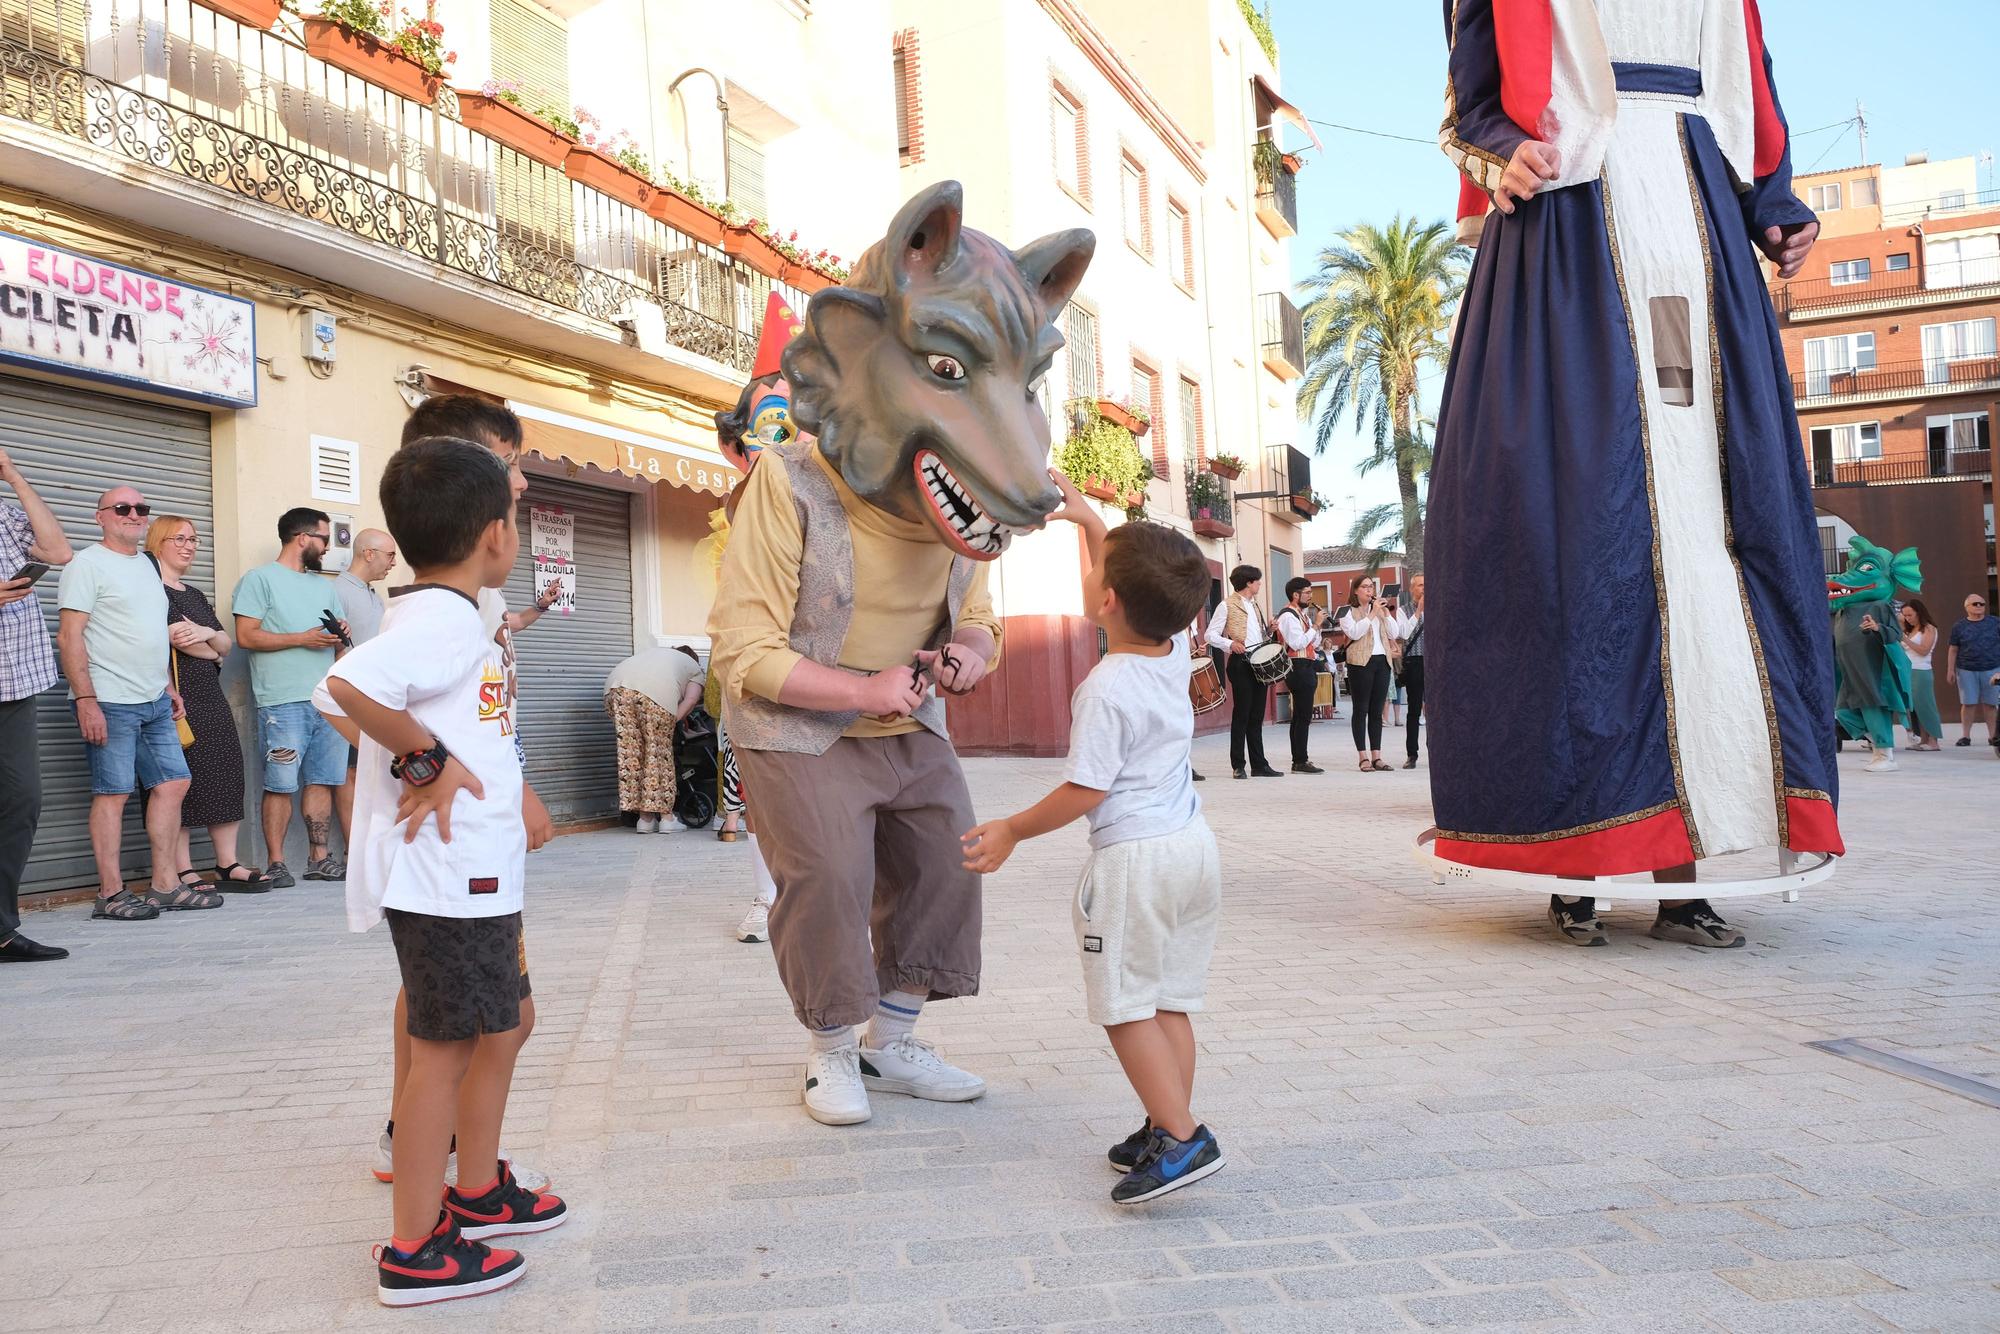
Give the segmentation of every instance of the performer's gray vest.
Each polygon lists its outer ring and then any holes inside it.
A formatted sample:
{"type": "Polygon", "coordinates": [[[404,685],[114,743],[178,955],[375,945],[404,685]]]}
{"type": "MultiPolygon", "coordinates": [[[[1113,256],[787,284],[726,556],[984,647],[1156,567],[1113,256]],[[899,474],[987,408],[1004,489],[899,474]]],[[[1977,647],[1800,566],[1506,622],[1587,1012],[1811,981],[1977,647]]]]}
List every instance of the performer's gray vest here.
{"type": "MultiPolygon", "coordinates": [[[[821,666],[839,669],[838,656],[850,626],[854,602],[854,562],[849,522],[832,483],[816,460],[816,444],[803,442],[788,446],[766,447],[764,467],[780,461],[786,469],[800,522],[802,550],[797,601],[789,635],[791,649],[821,666]]],[[[725,725],[732,743],[737,748],[822,755],[861,717],[859,711],[825,712],[794,708],[748,693],[740,701],[724,696],[725,725]]],[[[960,555],[953,560],[947,586],[947,604],[940,623],[927,645],[933,649],[950,638],[972,581],[975,562],[960,555]]],[[[945,702],[933,693],[912,716],[928,730],[948,740],[945,702]]]]}

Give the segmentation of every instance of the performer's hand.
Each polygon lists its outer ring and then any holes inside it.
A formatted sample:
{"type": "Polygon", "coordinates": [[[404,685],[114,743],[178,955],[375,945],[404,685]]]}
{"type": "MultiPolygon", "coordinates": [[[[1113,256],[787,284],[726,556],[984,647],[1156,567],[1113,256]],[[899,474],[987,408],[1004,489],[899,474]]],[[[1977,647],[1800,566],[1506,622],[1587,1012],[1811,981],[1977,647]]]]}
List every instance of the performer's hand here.
{"type": "Polygon", "coordinates": [[[954,695],[966,695],[987,675],[988,665],[980,655],[959,644],[947,644],[937,651],[919,651],[915,656],[939,687],[954,695]]]}
{"type": "Polygon", "coordinates": [[[926,692],[924,680],[918,672],[908,666],[900,666],[866,677],[858,684],[860,708],[865,715],[883,721],[891,721],[909,715],[922,705],[926,692]]]}
{"type": "Polygon", "coordinates": [[[1875,631],[1879,633],[1879,626],[1872,614],[1863,615],[1859,628],[1864,631],[1875,631]]]}
{"type": "Polygon", "coordinates": [[[965,869],[984,874],[996,872],[1011,855],[1019,841],[1005,819],[983,823],[962,836],[962,845],[966,855],[963,865],[965,869]]]}
{"type": "Polygon", "coordinates": [[[1239,639],[1232,639],[1230,642],[1232,652],[1239,655],[1244,654],[1247,650],[1244,640],[1239,639]]]}
{"type": "Polygon", "coordinates": [[[1802,224],[1794,224],[1789,227],[1768,227],[1756,243],[1766,256],[1777,268],[1779,278],[1790,279],[1799,272],[1808,253],[1816,241],[1821,226],[1816,219],[1802,224]]]}
{"type": "Polygon", "coordinates": [[[554,835],[552,818],[544,804],[530,785],[523,784],[522,813],[526,834],[528,852],[536,851],[548,843],[554,835]]]}
{"type": "Polygon", "coordinates": [[[1494,194],[1495,205],[1502,214],[1513,214],[1517,201],[1532,198],[1542,185],[1555,179],[1560,171],[1560,154],[1551,144],[1529,139],[1522,142],[1515,151],[1494,194]]]}
{"type": "Polygon", "coordinates": [[[435,814],[440,842],[450,843],[450,813],[453,801],[459,790],[468,791],[477,799],[483,799],[483,788],[478,779],[453,756],[447,756],[442,773],[427,785],[419,788],[404,784],[398,804],[396,816],[398,822],[407,820],[404,842],[413,843],[426,817],[435,814]]]}

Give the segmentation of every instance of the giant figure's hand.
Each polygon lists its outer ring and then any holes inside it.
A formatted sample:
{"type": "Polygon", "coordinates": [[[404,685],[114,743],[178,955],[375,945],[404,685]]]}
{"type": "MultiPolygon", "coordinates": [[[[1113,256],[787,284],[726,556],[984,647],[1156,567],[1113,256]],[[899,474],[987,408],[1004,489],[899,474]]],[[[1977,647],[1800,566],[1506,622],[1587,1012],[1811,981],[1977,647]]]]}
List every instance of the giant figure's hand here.
{"type": "Polygon", "coordinates": [[[988,665],[982,656],[959,644],[947,644],[937,651],[919,651],[916,656],[923,668],[939,686],[950,694],[963,695],[970,693],[988,672],[988,665]]]}
{"type": "Polygon", "coordinates": [[[1494,194],[1495,205],[1502,214],[1513,214],[1517,203],[1533,197],[1543,184],[1556,178],[1560,171],[1560,152],[1551,145],[1537,140],[1529,139],[1522,142],[1515,151],[1494,194]]]}
{"type": "Polygon", "coordinates": [[[898,666],[865,678],[858,687],[858,703],[864,715],[884,721],[891,721],[911,714],[923,704],[926,691],[924,678],[912,667],[898,666]]]}
{"type": "Polygon", "coordinates": [[[1776,267],[1780,278],[1789,280],[1799,272],[1808,253],[1816,241],[1821,226],[1816,219],[1805,223],[1782,227],[1774,226],[1766,229],[1757,240],[1758,246],[1776,267]]]}

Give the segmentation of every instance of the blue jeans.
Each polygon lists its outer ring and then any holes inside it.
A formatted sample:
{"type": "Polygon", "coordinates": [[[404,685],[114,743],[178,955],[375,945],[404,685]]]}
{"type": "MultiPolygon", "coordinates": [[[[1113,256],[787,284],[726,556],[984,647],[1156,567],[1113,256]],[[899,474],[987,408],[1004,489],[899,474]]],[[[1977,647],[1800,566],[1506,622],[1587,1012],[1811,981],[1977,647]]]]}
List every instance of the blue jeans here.
{"type": "Polygon", "coordinates": [[[102,746],[86,742],[94,795],[129,795],[136,786],[151,790],[165,783],[190,781],[190,773],[178,736],[170,700],[164,695],[151,703],[133,705],[98,702],[106,723],[106,739],[102,746]]]}
{"type": "Polygon", "coordinates": [[[258,708],[260,743],[264,754],[263,786],[266,793],[289,794],[299,791],[301,784],[339,788],[347,779],[348,744],[308,700],[258,708]]]}
{"type": "Polygon", "coordinates": [[[1961,667],[1957,672],[1956,681],[1962,705],[1967,707],[2000,705],[2000,685],[1992,684],[1997,668],[1968,669],[1961,667]]]}

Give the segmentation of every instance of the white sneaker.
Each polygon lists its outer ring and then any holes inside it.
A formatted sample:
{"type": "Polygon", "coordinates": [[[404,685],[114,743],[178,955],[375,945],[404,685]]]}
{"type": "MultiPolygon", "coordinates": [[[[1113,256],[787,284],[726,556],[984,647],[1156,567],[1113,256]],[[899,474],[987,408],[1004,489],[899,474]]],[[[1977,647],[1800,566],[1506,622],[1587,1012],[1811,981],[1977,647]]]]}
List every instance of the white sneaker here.
{"type": "MultiPolygon", "coordinates": [[[[546,1174],[521,1164],[504,1146],[498,1156],[510,1164],[517,1183],[531,1192],[540,1193],[549,1187],[550,1179],[546,1174]]],[[[385,1131],[378,1138],[376,1166],[371,1170],[376,1179],[384,1183],[394,1183],[393,1138],[385,1131]]],[[[458,1164],[456,1151],[448,1155],[445,1175],[446,1185],[456,1185],[458,1164]]]]}
{"type": "Polygon", "coordinates": [[[899,1093],[935,1102],[965,1102],[981,1097],[987,1089],[984,1079],[944,1062],[932,1045],[909,1034],[892,1039],[881,1048],[862,1048],[860,1055],[861,1082],[872,1091],[899,1093]]]}
{"type": "Polygon", "coordinates": [[[740,942],[753,943],[769,941],[769,905],[757,900],[751,907],[737,928],[737,938],[740,942]]]}
{"type": "Polygon", "coordinates": [[[659,833],[665,834],[686,832],[690,827],[675,817],[663,815],[658,820],[657,828],[659,833]]]}
{"type": "Polygon", "coordinates": [[[638,819],[634,827],[635,832],[641,834],[653,834],[660,831],[660,818],[656,815],[646,815],[642,814],[638,819]]]}
{"type": "Polygon", "coordinates": [[[860,1049],[855,1045],[827,1051],[810,1051],[807,1058],[803,1100],[810,1117],[825,1125],[849,1125],[868,1121],[872,1113],[860,1068],[860,1049]]]}
{"type": "Polygon", "coordinates": [[[1863,768],[1863,773],[1883,773],[1896,772],[1900,767],[1892,750],[1884,749],[1874,751],[1872,758],[1863,768]]]}

